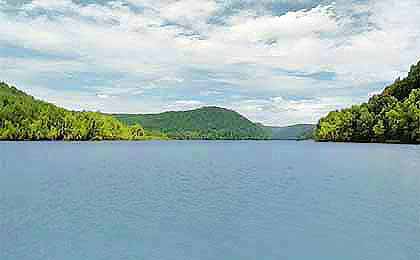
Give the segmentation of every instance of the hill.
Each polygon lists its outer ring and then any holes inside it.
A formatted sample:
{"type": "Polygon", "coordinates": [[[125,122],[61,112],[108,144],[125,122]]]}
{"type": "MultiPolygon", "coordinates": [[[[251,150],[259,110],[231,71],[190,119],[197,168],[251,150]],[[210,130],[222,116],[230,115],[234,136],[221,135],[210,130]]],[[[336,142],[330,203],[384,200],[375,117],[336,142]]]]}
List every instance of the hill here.
{"type": "Polygon", "coordinates": [[[161,132],[174,139],[197,139],[220,140],[258,139],[265,139],[269,138],[266,132],[263,128],[249,120],[235,111],[217,107],[204,107],[198,109],[186,111],[173,111],[156,114],[115,114],[114,116],[123,122],[129,125],[138,123],[145,127],[146,132],[161,132]]]}
{"type": "Polygon", "coordinates": [[[315,125],[309,124],[296,124],[298,125],[294,125],[283,127],[262,126],[264,127],[264,128],[268,133],[273,140],[302,140],[311,139],[313,136],[313,132],[315,128],[315,125]]]}
{"type": "Polygon", "coordinates": [[[402,80],[398,78],[393,84],[387,87],[381,94],[374,96],[366,103],[338,111],[331,112],[325,117],[320,120],[316,128],[315,137],[317,141],[358,142],[381,142],[404,143],[420,144],[420,61],[417,65],[413,65],[410,70],[407,77],[402,80]]]}
{"type": "Polygon", "coordinates": [[[90,112],[79,112],[71,111],[61,108],[49,103],[38,100],[14,87],[10,86],[5,83],[0,83],[0,140],[133,140],[146,139],[143,128],[136,123],[129,127],[112,117],[98,113],[90,112]]]}

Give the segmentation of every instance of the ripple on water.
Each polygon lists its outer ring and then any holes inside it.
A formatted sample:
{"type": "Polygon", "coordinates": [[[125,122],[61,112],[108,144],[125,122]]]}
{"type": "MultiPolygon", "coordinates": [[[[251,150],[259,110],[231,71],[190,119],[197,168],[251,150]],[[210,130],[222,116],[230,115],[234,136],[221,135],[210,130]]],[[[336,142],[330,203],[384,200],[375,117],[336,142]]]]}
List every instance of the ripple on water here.
{"type": "Polygon", "coordinates": [[[16,260],[36,259],[143,259],[202,260],[225,259],[237,260],[258,259],[339,259],[343,260],[364,259],[420,259],[420,148],[416,146],[395,145],[335,144],[318,144],[310,142],[148,142],[141,143],[117,142],[96,144],[90,143],[26,143],[22,144],[6,143],[7,149],[0,150],[0,259],[16,260]],[[18,163],[20,158],[27,158],[25,164],[18,163]]]}

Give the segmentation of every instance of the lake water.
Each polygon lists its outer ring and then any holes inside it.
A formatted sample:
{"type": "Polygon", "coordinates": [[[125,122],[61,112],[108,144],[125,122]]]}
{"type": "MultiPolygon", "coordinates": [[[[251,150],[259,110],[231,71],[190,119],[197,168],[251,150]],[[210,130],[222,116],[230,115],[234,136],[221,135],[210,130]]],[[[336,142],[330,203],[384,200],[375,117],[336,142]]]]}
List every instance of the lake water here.
{"type": "Polygon", "coordinates": [[[420,260],[420,146],[398,145],[338,144],[284,141],[264,142],[245,141],[231,142],[201,142],[172,141],[168,142],[64,143],[0,143],[0,260],[72,260],[127,259],[140,260],[326,260],[420,260]]]}

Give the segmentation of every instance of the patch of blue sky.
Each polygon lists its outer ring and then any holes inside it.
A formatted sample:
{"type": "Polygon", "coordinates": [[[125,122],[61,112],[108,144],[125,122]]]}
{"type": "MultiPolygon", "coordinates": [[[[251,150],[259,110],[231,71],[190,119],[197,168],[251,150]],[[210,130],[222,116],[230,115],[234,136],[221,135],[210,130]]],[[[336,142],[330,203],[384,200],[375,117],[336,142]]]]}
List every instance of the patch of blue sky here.
{"type": "Polygon", "coordinates": [[[73,59],[78,58],[75,56],[71,56],[62,54],[47,52],[43,52],[39,50],[24,47],[11,44],[6,42],[1,42],[0,40],[0,57],[7,58],[28,58],[33,59],[50,60],[54,60],[73,59]]]}
{"type": "Polygon", "coordinates": [[[337,75],[335,72],[331,71],[325,71],[309,72],[294,70],[296,71],[279,68],[275,68],[277,69],[273,69],[273,73],[275,73],[279,75],[281,75],[299,78],[306,78],[323,81],[333,81],[337,79],[337,75]]]}

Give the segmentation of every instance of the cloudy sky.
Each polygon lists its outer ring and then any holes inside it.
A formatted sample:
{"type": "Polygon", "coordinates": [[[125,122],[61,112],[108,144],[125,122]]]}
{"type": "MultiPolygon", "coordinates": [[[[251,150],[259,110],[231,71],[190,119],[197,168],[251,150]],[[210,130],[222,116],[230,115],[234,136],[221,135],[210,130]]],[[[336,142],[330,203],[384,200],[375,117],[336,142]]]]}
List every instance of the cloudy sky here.
{"type": "Polygon", "coordinates": [[[112,112],[148,113],[169,110],[183,110],[208,105],[215,105],[234,109],[255,121],[271,125],[286,125],[296,123],[312,123],[330,110],[367,100],[370,95],[379,91],[396,77],[405,75],[410,65],[420,60],[420,0],[148,0],[0,0],[0,80],[13,84],[33,95],[67,108],[112,112]]]}

